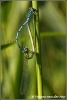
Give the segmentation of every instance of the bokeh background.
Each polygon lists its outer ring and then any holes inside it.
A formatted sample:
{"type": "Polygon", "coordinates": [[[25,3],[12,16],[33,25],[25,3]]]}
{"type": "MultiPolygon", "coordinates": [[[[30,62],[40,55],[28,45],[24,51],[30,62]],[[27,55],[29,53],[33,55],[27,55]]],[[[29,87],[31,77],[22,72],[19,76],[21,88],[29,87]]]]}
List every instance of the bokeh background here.
{"type": "MultiPolygon", "coordinates": [[[[59,96],[56,98],[60,98],[60,96],[66,96],[66,1],[44,1],[38,1],[39,13],[39,25],[41,44],[41,52],[42,70],[42,78],[43,92],[43,96],[59,96]]],[[[29,61],[30,68],[29,66],[29,72],[31,77],[30,81],[29,88],[28,92],[31,91],[30,95],[26,96],[27,95],[21,95],[19,94],[20,84],[22,77],[23,70],[22,69],[24,65],[23,63],[24,61],[24,54],[20,51],[15,42],[15,39],[16,33],[18,29],[22,24],[25,20],[26,15],[28,12],[29,7],[31,7],[32,3],[31,1],[1,1],[1,33],[2,38],[1,45],[2,66],[2,76],[0,81],[1,85],[1,98],[4,99],[15,99],[28,98],[32,98],[32,95],[37,95],[36,75],[35,67],[35,58],[34,61],[32,60],[29,61]],[[9,39],[9,43],[8,41],[9,39]]],[[[27,45],[31,42],[26,38],[26,34],[24,38],[22,35],[23,42],[22,45],[24,45],[25,41],[29,41],[27,45]]],[[[25,27],[22,32],[23,34],[21,35],[28,33],[27,28],[28,27],[25,27]]]]}

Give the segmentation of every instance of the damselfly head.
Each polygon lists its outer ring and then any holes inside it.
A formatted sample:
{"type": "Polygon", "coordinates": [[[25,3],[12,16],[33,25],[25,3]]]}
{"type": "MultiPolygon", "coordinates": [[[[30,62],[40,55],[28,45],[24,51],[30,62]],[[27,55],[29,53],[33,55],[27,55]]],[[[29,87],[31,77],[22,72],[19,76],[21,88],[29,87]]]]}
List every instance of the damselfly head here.
{"type": "Polygon", "coordinates": [[[25,53],[27,53],[29,52],[29,49],[26,47],[25,49],[24,47],[25,53]]]}
{"type": "Polygon", "coordinates": [[[34,12],[34,13],[39,11],[31,7],[29,8],[30,12],[34,12]]]}

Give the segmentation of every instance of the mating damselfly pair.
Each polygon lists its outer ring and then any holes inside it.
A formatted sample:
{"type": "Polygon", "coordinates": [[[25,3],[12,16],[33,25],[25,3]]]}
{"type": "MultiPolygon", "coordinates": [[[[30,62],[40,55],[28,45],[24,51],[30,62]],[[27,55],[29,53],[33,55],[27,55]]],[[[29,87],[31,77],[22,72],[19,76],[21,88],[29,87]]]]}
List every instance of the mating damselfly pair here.
{"type": "MultiPolygon", "coordinates": [[[[35,46],[34,39],[33,39],[30,27],[30,23],[31,19],[34,15],[35,14],[36,16],[37,10],[33,8],[29,8],[29,11],[27,15],[26,14],[26,19],[22,25],[21,25],[16,34],[16,43],[21,51],[23,54],[24,52],[24,63],[27,63],[25,62],[29,59],[33,59],[32,58],[35,53],[35,46]],[[22,36],[21,33],[22,29],[23,31],[24,26],[26,26],[27,24],[28,35],[30,38],[30,43],[32,48],[30,50],[29,47],[25,46],[24,47],[23,49],[22,47],[22,43],[20,43],[20,36],[22,38],[24,36],[22,31],[22,36]]],[[[28,68],[26,64],[24,64],[26,66],[23,66],[23,71],[21,84],[20,89],[20,94],[22,95],[27,93],[27,89],[28,85],[27,87],[29,81],[28,80],[28,70],[27,72],[28,68]]]]}

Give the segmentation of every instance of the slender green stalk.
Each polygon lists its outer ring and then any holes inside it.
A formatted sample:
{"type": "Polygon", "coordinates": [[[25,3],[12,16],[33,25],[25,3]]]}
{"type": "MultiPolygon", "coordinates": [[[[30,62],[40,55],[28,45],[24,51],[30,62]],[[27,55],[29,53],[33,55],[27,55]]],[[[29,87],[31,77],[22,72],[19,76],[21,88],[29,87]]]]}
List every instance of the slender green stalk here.
{"type": "MultiPolygon", "coordinates": [[[[41,66],[41,59],[40,46],[40,39],[39,26],[39,14],[38,11],[36,15],[34,15],[34,22],[35,26],[34,24],[35,28],[35,40],[36,54],[36,69],[37,81],[37,85],[38,95],[38,99],[40,95],[41,97],[42,95],[42,79],[41,66]]],[[[38,10],[38,2],[36,1],[32,1],[32,7],[37,10],[38,10]]]]}

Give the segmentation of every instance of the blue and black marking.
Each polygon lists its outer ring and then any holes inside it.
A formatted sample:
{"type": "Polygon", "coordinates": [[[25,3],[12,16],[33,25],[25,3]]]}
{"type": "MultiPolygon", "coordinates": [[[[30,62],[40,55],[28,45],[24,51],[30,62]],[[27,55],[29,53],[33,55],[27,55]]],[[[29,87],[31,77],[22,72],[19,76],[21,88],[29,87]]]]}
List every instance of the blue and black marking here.
{"type": "Polygon", "coordinates": [[[29,50],[27,49],[22,49],[18,41],[19,33],[24,26],[30,21],[31,17],[33,14],[34,13],[38,11],[33,8],[29,8],[29,12],[26,17],[26,21],[22,24],[24,25],[20,25],[22,26],[18,29],[16,36],[16,42],[18,46],[23,53],[28,53],[29,50]]]}

